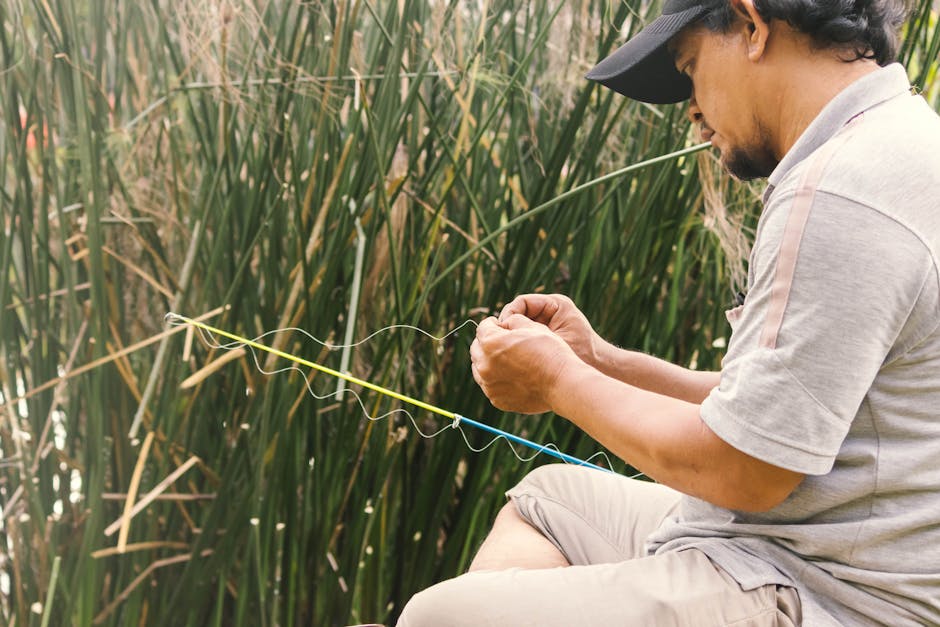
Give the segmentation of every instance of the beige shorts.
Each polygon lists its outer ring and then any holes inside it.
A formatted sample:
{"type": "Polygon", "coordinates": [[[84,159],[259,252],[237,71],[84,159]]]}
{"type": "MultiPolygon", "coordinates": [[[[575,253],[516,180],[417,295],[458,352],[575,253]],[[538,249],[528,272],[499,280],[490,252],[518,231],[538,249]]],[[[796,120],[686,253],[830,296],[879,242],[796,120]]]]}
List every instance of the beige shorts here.
{"type": "Polygon", "coordinates": [[[737,627],[800,625],[799,595],[790,587],[768,586],[744,592],[734,580],[695,548],[647,557],[643,542],[678,505],[679,493],[659,485],[574,466],[555,464],[537,468],[506,494],[524,518],[544,534],[571,563],[570,567],[533,570],[515,569],[469,573],[433,586],[415,596],[404,609],[398,627],[499,627],[592,625],[693,626],[733,625],[737,627]]]}

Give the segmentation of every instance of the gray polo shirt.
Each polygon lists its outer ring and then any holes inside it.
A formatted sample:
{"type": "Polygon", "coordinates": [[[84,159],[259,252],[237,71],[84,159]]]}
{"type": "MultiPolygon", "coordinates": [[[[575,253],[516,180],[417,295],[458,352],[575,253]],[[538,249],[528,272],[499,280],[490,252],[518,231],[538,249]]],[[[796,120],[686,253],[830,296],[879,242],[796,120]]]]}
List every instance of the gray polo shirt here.
{"type": "Polygon", "coordinates": [[[729,313],[733,331],[722,367],[721,382],[700,407],[702,419],[719,437],[752,456],[808,476],[786,501],[766,514],[751,514],[719,508],[692,497],[684,498],[680,512],[648,539],[650,553],[698,547],[748,590],[766,584],[794,585],[800,593],[805,625],[940,624],[940,211],[940,119],[921,97],[912,95],[904,68],[894,64],[861,78],[837,96],[816,118],[771,175],[749,268],[749,290],[743,306],[729,313]]]}

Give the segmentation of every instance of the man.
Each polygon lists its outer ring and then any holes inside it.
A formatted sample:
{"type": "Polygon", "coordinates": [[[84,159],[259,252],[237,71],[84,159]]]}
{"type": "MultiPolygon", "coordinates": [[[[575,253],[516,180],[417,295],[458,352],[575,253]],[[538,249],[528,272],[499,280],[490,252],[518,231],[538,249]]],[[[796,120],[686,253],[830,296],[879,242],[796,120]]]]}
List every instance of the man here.
{"type": "Polygon", "coordinates": [[[733,331],[720,374],[694,372],[602,342],[570,300],[560,296],[522,295],[480,326],[471,351],[474,377],[496,407],[526,413],[553,411],[570,420],[658,483],[641,482],[561,463],[538,468],[514,488],[468,573],[419,593],[404,610],[399,625],[893,625],[940,624],[940,120],[919,96],[912,95],[904,69],[892,61],[904,12],[892,1],[667,0],[662,16],[594,69],[588,77],[633,98],[658,104],[689,99],[689,117],[718,151],[723,165],[738,178],[769,177],[743,305],[729,313],[733,331]]]}

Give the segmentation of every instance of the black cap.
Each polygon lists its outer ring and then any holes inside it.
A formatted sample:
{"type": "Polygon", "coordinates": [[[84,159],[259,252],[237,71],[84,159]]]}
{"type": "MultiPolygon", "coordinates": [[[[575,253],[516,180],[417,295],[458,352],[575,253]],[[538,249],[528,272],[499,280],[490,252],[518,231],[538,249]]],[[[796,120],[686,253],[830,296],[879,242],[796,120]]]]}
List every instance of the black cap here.
{"type": "Polygon", "coordinates": [[[691,94],[691,84],[688,78],[677,71],[672,54],[666,49],[669,40],[687,26],[702,16],[717,4],[716,0],[666,0],[661,15],[612,54],[596,65],[585,77],[633,99],[654,104],[678,103],[689,98],[691,94]]]}

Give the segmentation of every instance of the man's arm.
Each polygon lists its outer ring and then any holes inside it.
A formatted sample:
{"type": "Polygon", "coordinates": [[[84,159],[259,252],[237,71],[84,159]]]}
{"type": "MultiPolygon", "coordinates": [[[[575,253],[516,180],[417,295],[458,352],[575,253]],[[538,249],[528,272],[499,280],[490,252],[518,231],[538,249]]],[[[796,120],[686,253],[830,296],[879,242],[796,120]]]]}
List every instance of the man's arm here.
{"type": "Polygon", "coordinates": [[[573,361],[547,390],[548,404],[554,412],[570,420],[617,455],[658,482],[721,507],[756,512],[769,510],[784,500],[803,479],[803,475],[769,464],[740,451],[719,438],[700,418],[700,405],[628,385],[573,361]]]}
{"type": "Polygon", "coordinates": [[[628,463],[659,482],[722,507],[746,511],[766,511],[784,500],[802,480],[802,474],[771,465],[734,448],[715,435],[701,419],[699,404],[645,390],[608,376],[581,359],[559,335],[521,315],[511,315],[499,322],[491,318],[481,323],[471,351],[474,377],[495,406],[504,410],[531,413],[552,411],[570,420],[628,463]]]}
{"type": "Polygon", "coordinates": [[[641,389],[699,405],[720,382],[720,372],[691,370],[644,353],[620,349],[604,341],[598,348],[596,361],[592,365],[598,370],[609,377],[641,389]]]}

